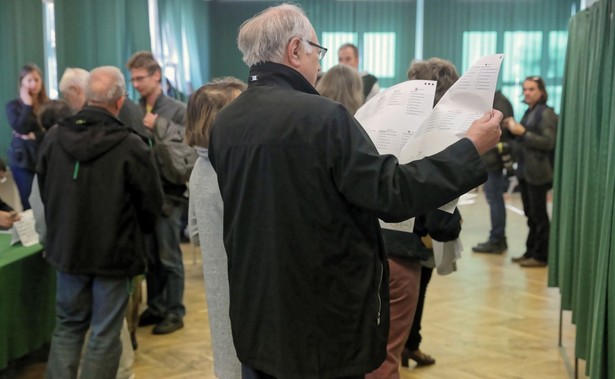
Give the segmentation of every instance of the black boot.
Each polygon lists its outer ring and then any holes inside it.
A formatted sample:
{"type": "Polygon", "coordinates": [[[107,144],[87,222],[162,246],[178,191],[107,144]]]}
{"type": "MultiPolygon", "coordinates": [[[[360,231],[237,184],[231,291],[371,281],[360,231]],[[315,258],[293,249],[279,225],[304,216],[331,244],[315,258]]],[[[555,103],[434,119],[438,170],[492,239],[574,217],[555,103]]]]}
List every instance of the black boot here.
{"type": "Polygon", "coordinates": [[[507,243],[505,238],[497,240],[490,240],[486,242],[478,244],[478,245],[473,247],[471,251],[478,253],[486,253],[499,254],[504,253],[507,249],[507,243]]]}

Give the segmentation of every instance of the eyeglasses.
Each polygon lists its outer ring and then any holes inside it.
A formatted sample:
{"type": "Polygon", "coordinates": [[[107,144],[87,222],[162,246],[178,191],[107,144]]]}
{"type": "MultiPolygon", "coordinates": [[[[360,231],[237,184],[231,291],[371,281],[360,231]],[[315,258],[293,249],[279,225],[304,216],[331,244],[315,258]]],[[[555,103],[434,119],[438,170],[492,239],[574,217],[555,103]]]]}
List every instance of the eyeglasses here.
{"type": "Polygon", "coordinates": [[[136,82],[140,82],[144,80],[144,79],[153,75],[149,74],[148,75],[132,77],[130,80],[132,83],[136,82]]]}
{"type": "Polygon", "coordinates": [[[325,59],[324,58],[325,56],[328,50],[328,49],[315,43],[311,42],[312,41],[302,39],[302,40],[310,45],[319,49],[318,52],[318,56],[319,60],[325,59]]]}

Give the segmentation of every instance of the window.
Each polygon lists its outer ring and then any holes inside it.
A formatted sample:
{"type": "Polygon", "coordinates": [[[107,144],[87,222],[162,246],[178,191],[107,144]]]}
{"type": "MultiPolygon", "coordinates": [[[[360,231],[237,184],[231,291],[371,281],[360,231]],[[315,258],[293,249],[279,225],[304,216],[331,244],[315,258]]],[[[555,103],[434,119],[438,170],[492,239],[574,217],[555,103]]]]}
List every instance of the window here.
{"type": "Polygon", "coordinates": [[[323,72],[325,72],[334,66],[338,64],[338,56],[337,52],[340,46],[346,43],[358,44],[358,38],[357,33],[347,32],[325,32],[322,34],[321,45],[327,48],[328,52],[324,59],[321,63],[323,72]]]}
{"type": "Polygon", "coordinates": [[[504,50],[508,59],[505,58],[502,67],[502,78],[504,82],[509,83],[521,84],[525,77],[535,75],[540,75],[541,71],[542,49],[542,32],[504,32],[504,50]]]}
{"type": "Polygon", "coordinates": [[[523,102],[522,82],[526,77],[539,74],[545,81],[549,98],[548,103],[559,114],[561,98],[564,64],[567,39],[567,31],[551,31],[547,34],[540,31],[508,31],[501,33],[490,31],[465,31],[463,37],[463,65],[462,72],[465,72],[478,57],[497,52],[498,46],[503,49],[505,55],[500,74],[502,93],[512,102],[516,120],[520,121],[527,107],[523,102]]]}
{"type": "Polygon", "coordinates": [[[393,78],[395,75],[395,58],[396,34],[391,32],[384,33],[364,33],[363,49],[360,64],[360,69],[367,71],[379,78],[393,78]]]}
{"type": "Polygon", "coordinates": [[[497,53],[497,32],[490,31],[484,32],[467,31],[463,33],[463,44],[464,48],[462,54],[462,73],[466,72],[480,57],[497,53]]]}
{"type": "Polygon", "coordinates": [[[45,68],[46,78],[43,78],[50,97],[50,98],[54,99],[58,98],[59,93],[58,88],[58,79],[57,68],[56,49],[55,26],[54,0],[43,0],[44,51],[45,55],[45,68]]]}

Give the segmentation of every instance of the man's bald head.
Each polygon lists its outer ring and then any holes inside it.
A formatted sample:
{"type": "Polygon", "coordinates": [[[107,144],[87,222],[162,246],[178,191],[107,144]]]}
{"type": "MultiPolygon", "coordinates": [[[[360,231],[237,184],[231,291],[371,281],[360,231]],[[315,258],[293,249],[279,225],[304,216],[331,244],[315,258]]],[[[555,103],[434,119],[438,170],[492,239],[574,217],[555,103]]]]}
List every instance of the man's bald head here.
{"type": "Polygon", "coordinates": [[[120,70],[116,67],[112,66],[102,66],[91,71],[86,84],[86,99],[90,105],[102,107],[117,115],[121,106],[126,89],[124,77],[120,70]]]}

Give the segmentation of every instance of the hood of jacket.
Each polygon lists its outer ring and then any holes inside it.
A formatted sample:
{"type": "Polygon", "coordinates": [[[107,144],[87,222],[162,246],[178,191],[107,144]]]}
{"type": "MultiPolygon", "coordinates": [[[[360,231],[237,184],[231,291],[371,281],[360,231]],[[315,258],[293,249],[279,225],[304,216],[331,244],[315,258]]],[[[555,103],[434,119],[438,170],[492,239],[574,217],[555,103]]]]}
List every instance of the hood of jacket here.
{"type": "Polygon", "coordinates": [[[71,157],[77,161],[84,162],[92,161],[103,155],[130,135],[131,131],[127,128],[114,116],[109,112],[104,109],[95,107],[86,107],[75,115],[65,119],[59,123],[57,133],[59,142],[63,150],[71,157]]]}

